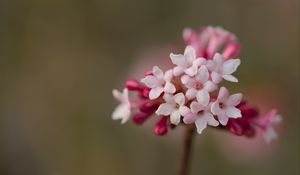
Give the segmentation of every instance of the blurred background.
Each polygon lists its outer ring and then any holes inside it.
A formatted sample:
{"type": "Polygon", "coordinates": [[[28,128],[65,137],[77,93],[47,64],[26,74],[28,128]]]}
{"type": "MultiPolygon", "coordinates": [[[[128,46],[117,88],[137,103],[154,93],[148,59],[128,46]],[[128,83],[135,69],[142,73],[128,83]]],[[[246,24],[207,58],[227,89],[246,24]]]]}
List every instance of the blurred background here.
{"type": "Polygon", "coordinates": [[[191,174],[256,175],[299,175],[299,0],[226,0],[222,1],[212,0],[201,0],[171,1],[151,0],[147,1],[131,0],[0,0],[0,6],[0,175],[155,175],[176,174],[181,148],[181,132],[180,128],[163,137],[158,137],[153,134],[151,121],[144,126],[135,126],[132,122],[122,125],[118,122],[111,120],[111,113],[117,103],[112,97],[111,92],[112,88],[121,89],[124,82],[129,75],[141,76],[134,73],[147,70],[157,63],[158,57],[168,61],[168,53],[182,51],[184,47],[181,31],[187,26],[196,29],[206,25],[219,25],[236,34],[243,46],[241,55],[242,63],[236,75],[241,80],[239,84],[229,85],[232,92],[243,92],[250,103],[258,105],[264,111],[277,107],[284,118],[282,125],[278,129],[279,139],[270,144],[264,143],[261,137],[249,140],[211,129],[207,130],[195,140],[191,174]]]}

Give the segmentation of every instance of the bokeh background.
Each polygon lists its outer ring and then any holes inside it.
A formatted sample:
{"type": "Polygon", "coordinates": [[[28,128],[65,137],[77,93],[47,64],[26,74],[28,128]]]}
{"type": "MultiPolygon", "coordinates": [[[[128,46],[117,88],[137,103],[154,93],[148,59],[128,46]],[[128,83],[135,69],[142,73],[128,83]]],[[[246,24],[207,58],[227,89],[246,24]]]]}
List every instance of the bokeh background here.
{"type": "Polygon", "coordinates": [[[256,175],[299,175],[299,0],[199,0],[174,1],[151,0],[147,1],[131,0],[0,0],[0,171],[1,175],[160,175],[176,174],[181,148],[181,132],[180,128],[163,137],[156,137],[152,131],[152,123],[137,127],[130,121],[125,126],[111,120],[111,113],[117,103],[112,97],[111,92],[112,88],[121,89],[126,77],[136,71],[147,70],[155,64],[158,57],[164,58],[167,62],[169,52],[182,51],[184,46],[181,34],[184,27],[198,28],[205,25],[220,25],[236,34],[243,46],[241,55],[242,63],[236,74],[240,80],[239,84],[229,85],[232,92],[242,92],[253,104],[257,104],[264,111],[274,107],[278,108],[284,119],[279,129],[279,139],[271,144],[265,144],[260,137],[249,140],[211,129],[206,130],[203,135],[197,137],[195,141],[191,174],[256,175]]]}

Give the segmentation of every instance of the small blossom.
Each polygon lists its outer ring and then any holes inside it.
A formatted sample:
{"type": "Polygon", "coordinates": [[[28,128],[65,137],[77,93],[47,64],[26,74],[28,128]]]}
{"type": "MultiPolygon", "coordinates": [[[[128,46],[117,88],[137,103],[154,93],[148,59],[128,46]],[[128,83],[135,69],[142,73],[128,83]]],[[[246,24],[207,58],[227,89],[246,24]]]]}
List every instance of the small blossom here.
{"type": "Polygon", "coordinates": [[[125,88],[122,93],[115,89],[112,91],[114,98],[116,98],[120,103],[113,112],[112,114],[112,118],[115,120],[121,119],[121,123],[124,124],[130,118],[131,112],[131,107],[129,99],[128,89],[126,88],[125,88]]]}
{"type": "Polygon", "coordinates": [[[184,55],[180,54],[175,54],[171,53],[170,56],[172,63],[176,65],[173,70],[174,71],[174,75],[177,76],[183,73],[185,73],[190,76],[194,76],[197,72],[199,64],[200,65],[206,63],[206,60],[203,58],[197,58],[196,55],[195,50],[192,46],[188,46],[185,48],[184,55]]]}
{"type": "Polygon", "coordinates": [[[207,127],[207,125],[213,126],[215,127],[219,125],[219,122],[215,119],[210,110],[210,106],[209,105],[205,106],[202,105],[194,101],[193,101],[190,106],[191,110],[191,113],[183,118],[183,121],[187,124],[195,123],[197,130],[198,133],[201,134],[203,130],[207,127]]]}
{"type": "Polygon", "coordinates": [[[164,92],[173,94],[176,90],[175,86],[171,83],[172,75],[172,70],[167,71],[164,75],[163,71],[156,66],[154,66],[152,72],[153,75],[149,75],[142,79],[141,82],[145,84],[147,87],[151,88],[149,95],[150,100],[156,99],[157,98],[164,92]]]}
{"type": "Polygon", "coordinates": [[[202,65],[199,70],[195,77],[191,77],[187,75],[182,76],[181,80],[182,82],[188,89],[186,92],[186,97],[190,100],[195,98],[196,97],[198,102],[202,105],[204,106],[208,105],[210,98],[210,97],[209,93],[217,89],[217,86],[209,80],[209,73],[207,68],[205,67],[207,66],[202,65]]]}
{"type": "Polygon", "coordinates": [[[217,84],[219,83],[224,79],[228,81],[234,82],[238,82],[238,79],[232,75],[231,74],[235,72],[237,68],[240,64],[240,59],[234,59],[224,60],[224,57],[221,55],[217,53],[213,58],[213,60],[209,60],[207,63],[207,66],[212,73],[211,74],[212,81],[217,84]]]}
{"type": "Polygon", "coordinates": [[[242,117],[240,109],[239,110],[236,106],[241,102],[242,98],[242,94],[240,93],[234,94],[229,96],[229,92],[228,91],[225,87],[221,87],[216,101],[212,103],[211,108],[211,110],[213,114],[218,116],[218,118],[219,122],[223,125],[226,125],[230,117],[231,118],[237,118],[242,117]]]}
{"type": "Polygon", "coordinates": [[[175,125],[178,125],[180,122],[181,116],[185,116],[189,110],[190,109],[186,106],[185,105],[185,97],[183,93],[179,93],[174,96],[169,94],[165,94],[164,97],[163,97],[166,103],[162,103],[159,107],[156,112],[157,115],[169,116],[170,114],[170,122],[175,125]]]}

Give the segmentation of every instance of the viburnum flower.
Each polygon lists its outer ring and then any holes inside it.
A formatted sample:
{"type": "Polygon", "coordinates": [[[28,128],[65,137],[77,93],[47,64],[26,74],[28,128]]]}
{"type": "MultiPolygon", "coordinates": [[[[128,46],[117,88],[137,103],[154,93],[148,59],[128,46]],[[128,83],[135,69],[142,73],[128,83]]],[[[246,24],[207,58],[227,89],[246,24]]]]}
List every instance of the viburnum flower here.
{"type": "MultiPolygon", "coordinates": [[[[185,29],[183,33],[184,39],[187,45],[183,54],[169,54],[170,60],[173,64],[172,68],[165,71],[161,70],[158,66],[154,66],[151,71],[145,70],[145,75],[140,81],[131,78],[126,81],[123,93],[113,89],[113,95],[120,103],[112,114],[113,119],[120,119],[123,124],[132,116],[133,122],[140,125],[150,118],[157,120],[153,130],[155,134],[161,136],[167,134],[169,129],[174,129],[179,125],[186,127],[185,141],[185,145],[189,147],[195,128],[199,134],[203,133],[203,130],[209,127],[224,130],[239,136],[254,137],[259,130],[263,131],[266,142],[278,137],[273,126],[281,121],[281,117],[278,115],[276,110],[272,110],[264,116],[260,115],[257,109],[249,105],[242,99],[243,95],[240,93],[229,94],[227,88],[220,84],[223,79],[228,81],[237,83],[238,79],[232,75],[237,69],[241,62],[237,57],[240,51],[240,45],[237,41],[235,35],[219,27],[214,27],[208,26],[197,32],[190,29],[185,29]]],[[[186,171],[185,166],[182,166],[182,171],[186,171]]],[[[187,164],[184,159],[182,164],[187,164]]]]}
{"type": "Polygon", "coordinates": [[[234,94],[229,96],[229,92],[228,91],[225,87],[221,87],[216,101],[212,103],[211,108],[212,113],[215,115],[217,115],[219,121],[222,125],[226,125],[228,122],[229,118],[237,118],[242,117],[241,112],[236,106],[241,103],[242,98],[242,94],[240,93],[234,94]]]}

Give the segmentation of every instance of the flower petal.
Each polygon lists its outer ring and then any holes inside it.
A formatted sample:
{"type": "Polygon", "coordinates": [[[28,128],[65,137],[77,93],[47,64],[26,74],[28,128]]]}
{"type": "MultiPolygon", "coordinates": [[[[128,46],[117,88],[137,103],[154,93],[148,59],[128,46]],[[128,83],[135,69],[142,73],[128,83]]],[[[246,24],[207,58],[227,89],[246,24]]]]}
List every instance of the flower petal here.
{"type": "Polygon", "coordinates": [[[121,102],[123,101],[123,94],[119,91],[115,89],[113,89],[112,93],[114,98],[121,102]]]}
{"type": "Polygon", "coordinates": [[[201,118],[197,118],[195,122],[195,123],[197,130],[198,133],[201,134],[203,130],[207,127],[207,123],[205,119],[201,118]]]}
{"type": "Polygon", "coordinates": [[[193,63],[193,62],[196,58],[196,56],[195,49],[191,46],[190,45],[186,47],[184,52],[184,56],[185,56],[187,62],[189,63],[193,63]]]}
{"type": "Polygon", "coordinates": [[[226,111],[226,115],[231,118],[237,118],[242,117],[241,112],[238,108],[234,107],[227,107],[225,111],[226,111]]]}
{"type": "Polygon", "coordinates": [[[158,109],[157,109],[155,113],[158,115],[162,115],[165,116],[169,115],[173,112],[174,108],[169,104],[168,103],[164,103],[160,105],[158,109]]]}
{"type": "Polygon", "coordinates": [[[185,116],[191,113],[191,110],[186,106],[181,106],[179,109],[179,111],[181,115],[181,116],[185,116]]]}
{"type": "Polygon", "coordinates": [[[164,80],[167,81],[171,81],[173,77],[173,70],[171,69],[169,70],[167,70],[164,75],[164,80]]]}
{"type": "Polygon", "coordinates": [[[218,119],[221,125],[222,124],[223,126],[227,125],[229,119],[228,118],[225,113],[222,113],[218,114],[218,119]]]}
{"type": "Polygon", "coordinates": [[[146,76],[145,78],[141,79],[141,82],[145,84],[146,86],[150,88],[154,88],[158,86],[159,84],[159,83],[156,77],[152,76],[146,76]]]}
{"type": "Polygon", "coordinates": [[[170,56],[172,63],[178,66],[182,67],[186,66],[186,63],[185,56],[181,54],[175,54],[171,53],[170,56]]]}
{"type": "Polygon", "coordinates": [[[202,65],[199,70],[196,76],[196,78],[199,82],[203,83],[207,82],[209,77],[209,73],[207,67],[203,65],[202,65]]]}
{"type": "Polygon", "coordinates": [[[151,89],[149,93],[149,99],[152,100],[158,98],[162,93],[164,89],[165,88],[160,87],[156,87],[152,89],[151,89]]]}
{"type": "Polygon", "coordinates": [[[219,122],[215,119],[211,113],[207,112],[205,112],[202,116],[207,122],[208,125],[213,126],[218,126],[219,124],[219,122]]]}
{"type": "Polygon", "coordinates": [[[266,131],[264,131],[263,135],[266,142],[269,143],[273,140],[276,139],[278,138],[276,137],[278,137],[276,132],[275,131],[272,127],[268,127],[266,131]]]}
{"type": "Polygon", "coordinates": [[[173,70],[173,74],[174,76],[178,76],[181,75],[184,71],[184,69],[178,66],[176,67],[174,67],[173,70]]]}
{"type": "Polygon", "coordinates": [[[217,84],[221,82],[223,78],[222,77],[220,74],[214,71],[211,73],[211,78],[214,83],[217,84]]]}
{"type": "Polygon", "coordinates": [[[174,96],[171,94],[167,94],[167,93],[163,95],[163,99],[169,104],[174,105],[176,104],[174,100],[174,96]]]}
{"type": "Polygon", "coordinates": [[[191,88],[187,90],[185,96],[186,94],[187,99],[189,99],[190,100],[195,98],[197,93],[197,90],[195,88],[191,88]]]}
{"type": "Polygon", "coordinates": [[[130,106],[126,104],[122,103],[121,104],[117,106],[115,110],[113,111],[112,115],[112,119],[115,120],[121,119],[121,122],[122,124],[126,122],[130,117],[131,113],[130,106]]]}
{"type": "Polygon", "coordinates": [[[152,71],[154,76],[160,79],[162,79],[164,75],[163,71],[157,66],[154,66],[152,71]]]}
{"type": "Polygon", "coordinates": [[[170,122],[175,125],[178,125],[180,122],[181,115],[180,115],[179,111],[176,110],[172,112],[170,116],[170,122]]]}
{"type": "Polygon", "coordinates": [[[224,74],[228,74],[227,75],[231,74],[236,71],[236,70],[240,64],[241,63],[240,59],[230,59],[226,61],[225,61],[223,65],[223,69],[222,73],[224,74]]]}
{"type": "Polygon", "coordinates": [[[240,103],[242,99],[242,94],[240,93],[235,93],[237,94],[230,95],[226,102],[226,105],[231,106],[237,106],[239,103],[240,105],[240,103]]]}
{"type": "Polygon", "coordinates": [[[216,90],[218,87],[218,86],[211,81],[207,81],[204,85],[204,89],[208,91],[208,92],[212,92],[216,90]]]}
{"type": "Polygon", "coordinates": [[[196,75],[198,70],[197,71],[198,67],[197,65],[193,65],[184,71],[187,75],[192,76],[196,75]]]}
{"type": "Polygon", "coordinates": [[[210,98],[210,97],[209,93],[205,90],[202,90],[198,91],[196,96],[197,98],[198,103],[204,106],[207,106],[209,102],[210,98]]]}
{"type": "Polygon", "coordinates": [[[183,121],[185,124],[190,124],[194,123],[197,118],[198,117],[194,114],[192,113],[188,113],[190,114],[184,116],[183,121]]]}
{"type": "Polygon", "coordinates": [[[185,104],[185,97],[183,93],[179,93],[175,95],[174,98],[175,102],[181,106],[185,104]]]}
{"type": "Polygon", "coordinates": [[[181,82],[188,88],[193,88],[195,84],[196,83],[194,78],[191,78],[191,77],[187,75],[183,75],[181,78],[181,82]]]}
{"type": "Polygon", "coordinates": [[[217,98],[218,100],[223,102],[226,101],[229,95],[229,93],[227,89],[228,88],[222,87],[221,87],[219,91],[218,97],[217,98]]]}
{"type": "Polygon", "coordinates": [[[212,103],[211,107],[211,111],[214,115],[218,115],[218,114],[222,113],[223,110],[221,109],[219,105],[219,101],[216,101],[212,103]]]}
{"type": "Polygon", "coordinates": [[[223,64],[224,60],[223,56],[221,54],[217,53],[216,53],[213,58],[213,60],[217,67],[218,66],[219,66],[223,64]]]}
{"type": "Polygon", "coordinates": [[[164,87],[164,92],[173,94],[174,93],[176,92],[176,88],[175,87],[172,83],[168,82],[167,81],[164,87]]]}
{"type": "Polygon", "coordinates": [[[238,79],[232,75],[223,75],[222,77],[226,80],[228,81],[237,83],[238,81],[238,79]]]}
{"type": "Polygon", "coordinates": [[[205,108],[206,107],[202,105],[194,101],[193,101],[190,106],[192,112],[196,114],[200,111],[204,110],[205,108]]]}

